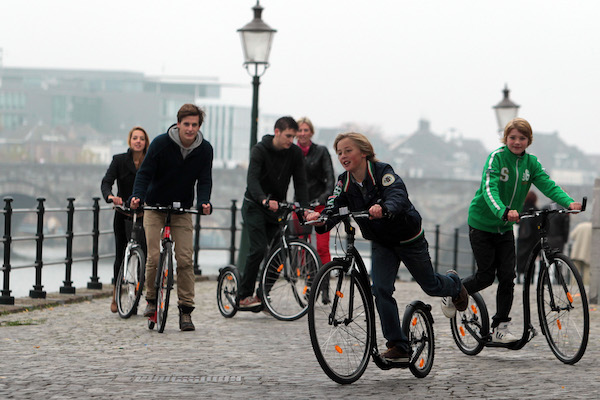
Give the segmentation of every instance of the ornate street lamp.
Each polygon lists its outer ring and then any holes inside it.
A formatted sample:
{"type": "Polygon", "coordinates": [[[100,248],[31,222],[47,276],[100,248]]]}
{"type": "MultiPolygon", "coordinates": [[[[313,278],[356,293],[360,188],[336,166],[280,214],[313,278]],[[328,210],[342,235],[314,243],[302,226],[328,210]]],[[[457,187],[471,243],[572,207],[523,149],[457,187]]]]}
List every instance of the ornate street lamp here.
{"type": "Polygon", "coordinates": [[[507,124],[513,119],[517,117],[519,105],[516,104],[509,99],[509,90],[506,84],[503,90],[504,98],[497,105],[493,106],[496,114],[498,126],[498,132],[502,132],[507,124]]]}
{"type": "Polygon", "coordinates": [[[260,81],[260,77],[265,72],[269,65],[268,61],[273,37],[276,31],[263,22],[261,18],[263,7],[261,7],[258,0],[253,8],[254,14],[254,19],[243,27],[237,31],[240,33],[244,56],[244,65],[249,74],[253,77],[253,101],[251,119],[250,151],[257,142],[258,104],[258,96],[260,81]]]}

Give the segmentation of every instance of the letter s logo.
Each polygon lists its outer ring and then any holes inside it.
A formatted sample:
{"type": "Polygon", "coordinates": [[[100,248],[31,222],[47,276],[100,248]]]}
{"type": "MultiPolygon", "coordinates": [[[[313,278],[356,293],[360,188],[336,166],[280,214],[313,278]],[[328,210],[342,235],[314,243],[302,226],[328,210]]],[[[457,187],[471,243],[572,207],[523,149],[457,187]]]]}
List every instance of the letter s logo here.
{"type": "Polygon", "coordinates": [[[509,178],[509,171],[507,167],[503,167],[501,170],[501,173],[500,180],[504,182],[507,182],[509,178]]]}

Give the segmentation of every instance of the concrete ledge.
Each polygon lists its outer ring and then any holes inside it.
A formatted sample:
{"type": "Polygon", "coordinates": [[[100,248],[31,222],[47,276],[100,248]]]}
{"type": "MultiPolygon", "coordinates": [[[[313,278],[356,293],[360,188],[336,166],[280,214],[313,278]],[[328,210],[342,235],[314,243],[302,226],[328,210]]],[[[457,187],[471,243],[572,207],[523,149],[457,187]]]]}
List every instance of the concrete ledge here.
{"type": "MultiPolygon", "coordinates": [[[[113,288],[111,284],[103,284],[101,289],[88,289],[87,287],[77,288],[75,294],[64,294],[56,292],[48,293],[46,299],[40,299],[27,297],[15,298],[15,305],[6,305],[0,304],[0,315],[5,314],[24,312],[33,310],[86,301],[89,301],[93,299],[104,298],[112,296],[113,288]]],[[[201,275],[196,277],[195,281],[205,281],[218,279],[216,275],[201,275]]]]}

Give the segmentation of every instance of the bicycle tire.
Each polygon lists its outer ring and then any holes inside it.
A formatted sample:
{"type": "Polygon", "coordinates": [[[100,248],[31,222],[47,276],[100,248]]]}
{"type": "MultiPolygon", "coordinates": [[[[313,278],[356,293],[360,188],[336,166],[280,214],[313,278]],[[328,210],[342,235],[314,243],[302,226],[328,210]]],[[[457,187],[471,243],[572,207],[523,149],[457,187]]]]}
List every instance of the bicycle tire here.
{"type": "Polygon", "coordinates": [[[308,310],[308,301],[311,284],[320,268],[320,259],[315,249],[303,240],[295,239],[288,242],[289,266],[289,274],[284,271],[285,265],[285,252],[282,247],[278,247],[271,253],[266,262],[261,277],[261,290],[263,303],[271,314],[278,320],[287,321],[297,320],[306,314],[308,310]]]}
{"type": "Polygon", "coordinates": [[[453,338],[457,346],[464,354],[474,356],[481,352],[485,345],[483,340],[488,336],[490,331],[488,310],[482,296],[478,293],[474,293],[469,296],[468,308],[464,311],[457,311],[455,316],[450,319],[450,324],[453,338]]]}
{"type": "MultiPolygon", "coordinates": [[[[360,378],[366,369],[371,355],[375,331],[374,316],[370,290],[358,276],[347,275],[344,271],[346,267],[342,261],[334,260],[324,265],[317,275],[310,290],[308,318],[311,343],[316,357],[323,371],[334,381],[341,384],[351,384],[360,378]],[[323,299],[323,288],[327,288],[329,299],[323,299]]],[[[357,273],[353,270],[351,274],[357,273]]]]}
{"type": "Polygon", "coordinates": [[[238,268],[232,266],[227,266],[220,270],[217,285],[217,302],[219,310],[222,316],[226,318],[232,318],[237,313],[238,307],[238,289],[240,280],[238,268]]]}
{"type": "Polygon", "coordinates": [[[402,328],[409,342],[412,352],[412,356],[409,364],[409,368],[412,374],[418,378],[424,378],[429,374],[433,366],[435,351],[435,341],[433,325],[433,318],[430,312],[430,307],[419,301],[416,301],[407,306],[403,317],[402,328]]]}
{"type": "Polygon", "coordinates": [[[565,364],[574,364],[580,360],[585,352],[589,337],[589,309],[587,297],[581,277],[577,269],[569,258],[561,253],[556,253],[551,265],[546,268],[540,268],[537,291],[538,314],[542,331],[554,355],[565,364]]]}
{"type": "Polygon", "coordinates": [[[127,258],[122,262],[116,282],[115,297],[119,316],[124,319],[129,318],[137,307],[143,290],[145,265],[145,257],[140,247],[132,247],[126,252],[127,258]]]}
{"type": "Polygon", "coordinates": [[[156,274],[160,274],[158,279],[159,285],[157,291],[157,329],[159,333],[163,333],[165,328],[168,314],[169,301],[170,297],[170,292],[173,286],[173,270],[172,247],[172,243],[167,242],[164,246],[160,269],[156,274]]]}

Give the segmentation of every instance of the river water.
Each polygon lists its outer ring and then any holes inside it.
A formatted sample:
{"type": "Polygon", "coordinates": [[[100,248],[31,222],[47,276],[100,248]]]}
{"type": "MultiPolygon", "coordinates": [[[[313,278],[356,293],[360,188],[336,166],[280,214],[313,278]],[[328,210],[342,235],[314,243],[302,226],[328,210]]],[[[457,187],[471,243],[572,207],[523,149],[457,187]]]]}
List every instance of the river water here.
{"type": "MultiPolygon", "coordinates": [[[[35,252],[26,255],[20,254],[10,261],[14,269],[10,272],[10,295],[16,298],[29,296],[29,291],[33,289],[36,273],[35,268],[26,268],[18,269],[19,265],[32,264],[35,257],[35,252]]],[[[229,258],[229,251],[208,250],[199,252],[199,264],[203,275],[217,275],[220,268],[228,264],[229,258]]],[[[64,286],[65,274],[65,264],[43,266],[42,272],[42,290],[47,293],[58,292],[60,287],[64,286]]],[[[92,275],[92,261],[83,261],[72,264],[71,276],[72,286],[78,288],[86,287],[92,275]]],[[[108,258],[99,260],[98,267],[99,282],[106,284],[111,284],[113,276],[113,259],[108,258]]],[[[4,286],[4,276],[0,273],[0,289],[4,286]]],[[[55,260],[62,258],[58,256],[50,259],[55,260]]],[[[60,255],[64,258],[64,248],[60,255]]]]}

